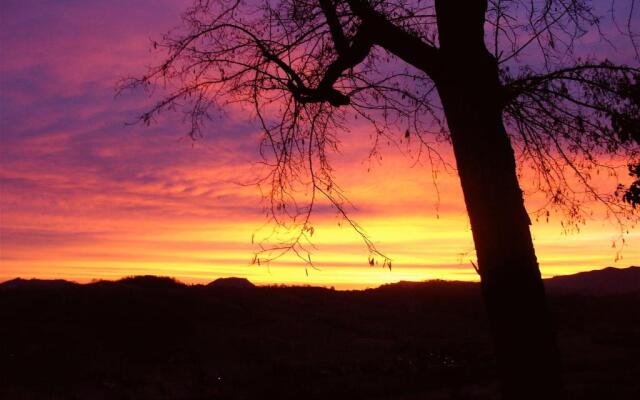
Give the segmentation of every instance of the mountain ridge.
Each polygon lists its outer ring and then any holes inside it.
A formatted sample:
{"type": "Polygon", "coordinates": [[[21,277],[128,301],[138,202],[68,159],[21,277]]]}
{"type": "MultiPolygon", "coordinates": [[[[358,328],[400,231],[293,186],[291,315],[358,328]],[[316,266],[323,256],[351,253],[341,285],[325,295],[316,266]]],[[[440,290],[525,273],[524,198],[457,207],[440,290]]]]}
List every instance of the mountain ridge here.
{"type": "MultiPolygon", "coordinates": [[[[556,276],[544,279],[545,287],[550,293],[560,294],[606,295],[625,294],[640,291],[640,266],[630,266],[625,268],[607,267],[602,269],[581,272],[574,274],[556,276]]],[[[17,278],[0,283],[0,289],[9,289],[32,288],[38,289],[53,288],[66,288],[75,286],[102,285],[108,284],[123,285],[148,289],[177,289],[183,287],[196,287],[238,289],[253,289],[263,287],[255,285],[247,279],[238,277],[218,278],[206,284],[189,285],[170,277],[145,275],[127,277],[114,281],[108,281],[102,280],[84,284],[61,279],[48,280],[44,279],[29,279],[17,278]]],[[[480,284],[476,282],[452,281],[435,279],[424,281],[401,281],[393,283],[384,284],[375,288],[364,289],[363,291],[414,290],[419,290],[426,287],[443,286],[471,287],[480,284]]],[[[315,288],[310,286],[292,285],[288,287],[315,288]]]]}

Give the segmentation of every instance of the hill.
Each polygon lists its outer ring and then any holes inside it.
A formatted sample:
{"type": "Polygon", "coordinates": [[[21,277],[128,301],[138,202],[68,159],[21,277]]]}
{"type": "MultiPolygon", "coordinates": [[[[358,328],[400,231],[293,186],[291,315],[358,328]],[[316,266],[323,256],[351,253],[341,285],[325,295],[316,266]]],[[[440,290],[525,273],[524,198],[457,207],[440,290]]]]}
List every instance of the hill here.
{"type": "MultiPolygon", "coordinates": [[[[591,296],[625,294],[640,291],[640,266],[631,266],[627,268],[617,268],[611,267],[568,275],[552,277],[544,280],[545,286],[548,292],[554,294],[566,294],[587,295],[591,296]]],[[[384,284],[377,288],[366,290],[395,291],[412,291],[428,289],[435,290],[445,287],[449,290],[462,290],[471,288],[478,285],[477,283],[456,281],[433,280],[420,282],[408,281],[400,281],[396,283],[384,284]]],[[[99,281],[91,284],[120,284],[140,287],[161,289],[178,288],[188,286],[172,278],[147,275],[127,277],[114,282],[106,281],[99,281]]],[[[19,289],[69,287],[79,284],[63,280],[47,280],[33,279],[27,280],[19,278],[0,283],[0,289],[19,289]]],[[[213,288],[237,288],[248,289],[257,287],[245,278],[231,277],[229,278],[219,278],[207,284],[206,287],[213,288]]]]}
{"type": "MultiPolygon", "coordinates": [[[[608,267],[600,270],[594,270],[544,279],[544,283],[548,293],[555,295],[572,295],[605,296],[628,294],[640,291],[640,267],[636,266],[625,268],[608,267]]],[[[396,291],[410,291],[421,290],[427,287],[431,289],[446,286],[451,290],[474,286],[478,283],[433,280],[435,281],[420,282],[402,281],[395,283],[383,285],[375,290],[396,291]]]]}
{"type": "Polygon", "coordinates": [[[217,287],[236,288],[247,289],[256,287],[250,281],[245,278],[230,277],[232,278],[220,278],[215,280],[211,282],[206,286],[210,287],[217,287]]]}
{"type": "Polygon", "coordinates": [[[553,277],[545,280],[545,284],[548,290],[555,293],[570,294],[576,294],[600,296],[631,293],[640,291],[640,267],[636,266],[622,269],[610,267],[604,269],[578,273],[577,274],[553,277]]]}
{"type": "Polygon", "coordinates": [[[60,288],[73,286],[78,284],[69,281],[58,279],[54,280],[28,279],[17,278],[12,280],[11,280],[0,283],[0,288],[7,289],[35,289],[60,288]]]}
{"type": "MultiPolygon", "coordinates": [[[[188,286],[169,278],[133,277],[114,282],[103,281],[82,285],[67,282],[9,281],[0,286],[0,399],[207,399],[234,400],[260,398],[276,399],[496,399],[493,353],[478,284],[458,282],[399,283],[365,291],[340,291],[311,287],[252,287],[242,280],[224,280],[216,284],[188,286]]],[[[564,358],[567,384],[572,399],[630,399],[640,393],[640,364],[640,291],[624,291],[616,291],[591,295],[592,288],[577,295],[550,289],[550,302],[564,358]]],[[[578,274],[563,281],[561,285],[577,288],[586,275],[578,274]]],[[[628,277],[625,270],[594,273],[628,277]]]]}

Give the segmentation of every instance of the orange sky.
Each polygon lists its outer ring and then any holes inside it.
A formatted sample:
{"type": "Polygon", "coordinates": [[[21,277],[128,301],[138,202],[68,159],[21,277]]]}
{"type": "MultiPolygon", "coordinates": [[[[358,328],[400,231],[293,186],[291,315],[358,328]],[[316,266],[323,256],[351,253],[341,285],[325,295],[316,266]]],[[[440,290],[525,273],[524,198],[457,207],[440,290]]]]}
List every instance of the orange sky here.
{"type": "MultiPolygon", "coordinates": [[[[114,100],[113,91],[117,78],[143,70],[149,62],[148,39],[175,24],[184,1],[142,1],[134,6],[122,0],[110,5],[90,1],[74,7],[57,2],[44,2],[34,9],[28,2],[8,2],[0,38],[4,53],[1,70],[2,145],[0,149],[0,281],[18,277],[59,278],[86,281],[138,274],[170,275],[186,282],[207,282],[218,277],[241,276],[259,284],[302,284],[360,288],[401,280],[448,279],[474,280],[478,279],[469,261],[474,259],[471,236],[456,173],[439,174],[440,202],[438,206],[429,168],[391,147],[386,149],[383,160],[370,165],[366,155],[370,145],[367,127],[356,127],[343,140],[342,156],[336,159],[336,178],[357,208],[350,212],[380,249],[393,260],[393,270],[367,266],[367,250],[354,230],[338,226],[334,213],[320,213],[314,217],[315,269],[305,270],[304,264],[287,256],[267,266],[250,265],[256,247],[250,241],[265,221],[257,188],[238,185],[255,178],[259,129],[240,111],[234,110],[223,120],[217,121],[207,130],[207,137],[193,145],[187,140],[180,140],[184,132],[178,116],[170,116],[150,128],[124,126],[149,101],[135,93],[114,100]]],[[[579,234],[564,235],[557,219],[535,223],[532,229],[542,271],[545,277],[611,266],[640,265],[640,234],[637,229],[628,234],[621,261],[614,261],[619,250],[611,245],[618,236],[617,227],[595,206],[594,220],[588,221],[579,234]]]]}

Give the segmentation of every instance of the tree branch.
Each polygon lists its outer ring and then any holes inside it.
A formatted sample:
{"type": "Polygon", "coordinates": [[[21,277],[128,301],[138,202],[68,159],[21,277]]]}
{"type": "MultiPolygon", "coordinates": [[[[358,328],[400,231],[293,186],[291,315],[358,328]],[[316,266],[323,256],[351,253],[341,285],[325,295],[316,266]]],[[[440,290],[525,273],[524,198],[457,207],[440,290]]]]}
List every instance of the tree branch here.
{"type": "Polygon", "coordinates": [[[587,71],[594,71],[598,70],[640,74],[640,68],[628,66],[612,64],[608,62],[600,63],[585,63],[555,70],[550,73],[529,75],[512,81],[505,85],[510,100],[522,94],[532,90],[539,86],[555,80],[569,79],[572,76],[587,71]]]}
{"type": "Polygon", "coordinates": [[[342,26],[337,15],[336,9],[332,0],[319,0],[321,8],[328,23],[335,47],[338,54],[345,54],[348,50],[348,43],[346,38],[343,33],[342,26]]]}
{"type": "Polygon", "coordinates": [[[432,78],[436,78],[439,74],[441,63],[438,49],[419,38],[406,31],[389,21],[387,17],[373,8],[367,0],[347,0],[348,4],[355,15],[375,28],[372,33],[372,38],[375,44],[380,46],[404,61],[409,64],[425,72],[432,78]]]}

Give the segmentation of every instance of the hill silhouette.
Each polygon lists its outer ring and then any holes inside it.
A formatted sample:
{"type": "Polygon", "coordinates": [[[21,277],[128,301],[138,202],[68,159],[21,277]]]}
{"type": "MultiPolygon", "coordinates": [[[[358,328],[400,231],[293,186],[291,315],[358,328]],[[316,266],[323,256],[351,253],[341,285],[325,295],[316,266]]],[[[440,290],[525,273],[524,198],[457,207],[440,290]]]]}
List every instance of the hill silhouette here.
{"type": "MultiPolygon", "coordinates": [[[[605,295],[625,294],[640,291],[640,266],[632,266],[625,268],[608,267],[603,269],[583,272],[544,279],[545,286],[550,293],[559,294],[605,295]]],[[[412,291],[425,289],[434,290],[441,287],[450,290],[470,288],[479,284],[472,282],[437,280],[429,281],[401,281],[394,283],[384,284],[377,288],[366,290],[397,291],[412,291]]],[[[121,284],[151,289],[174,289],[187,286],[174,278],[149,275],[126,277],[116,281],[98,281],[91,284],[121,284]]],[[[70,287],[78,283],[59,279],[54,280],[28,279],[18,278],[0,283],[0,289],[11,289],[20,288],[24,289],[39,288],[70,287]]],[[[207,284],[206,287],[219,288],[256,288],[247,278],[230,277],[228,278],[219,278],[207,284]]]]}
{"type": "Polygon", "coordinates": [[[71,286],[76,285],[76,283],[60,279],[53,280],[31,279],[27,279],[17,278],[1,283],[0,282],[0,287],[6,289],[33,289],[40,288],[44,289],[49,288],[54,288],[67,287],[71,286]]]}
{"type": "Polygon", "coordinates": [[[244,278],[231,277],[229,278],[220,278],[211,282],[206,286],[213,287],[241,288],[244,289],[256,287],[248,279],[244,278]]]}
{"type": "MultiPolygon", "coordinates": [[[[437,281],[418,283],[403,282],[363,291],[339,291],[314,287],[251,287],[243,280],[225,280],[213,285],[185,285],[170,278],[129,277],[115,282],[101,281],[83,285],[56,281],[54,285],[36,281],[10,281],[0,285],[0,398],[7,399],[271,399],[494,399],[497,395],[493,355],[478,284],[437,281]],[[230,290],[226,283],[233,283],[249,290],[230,290]]],[[[640,391],[638,358],[640,354],[640,291],[592,295],[587,292],[550,290],[550,301],[565,362],[567,386],[572,399],[633,399],[640,391]]],[[[607,271],[608,276],[618,273],[628,279],[625,271],[607,271]]],[[[565,281],[583,282],[584,274],[565,281]]]]}
{"type": "Polygon", "coordinates": [[[186,286],[175,279],[170,277],[163,277],[148,275],[143,276],[136,276],[126,277],[117,281],[116,280],[116,284],[127,285],[141,288],[154,289],[174,289],[186,286]]]}
{"type": "Polygon", "coordinates": [[[630,293],[640,291],[640,267],[636,266],[622,269],[610,267],[604,269],[578,273],[572,275],[560,276],[545,280],[545,285],[549,291],[560,293],[567,293],[591,295],[610,295],[630,293]]]}

